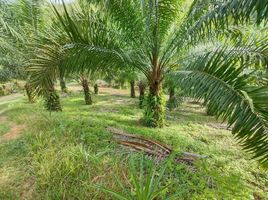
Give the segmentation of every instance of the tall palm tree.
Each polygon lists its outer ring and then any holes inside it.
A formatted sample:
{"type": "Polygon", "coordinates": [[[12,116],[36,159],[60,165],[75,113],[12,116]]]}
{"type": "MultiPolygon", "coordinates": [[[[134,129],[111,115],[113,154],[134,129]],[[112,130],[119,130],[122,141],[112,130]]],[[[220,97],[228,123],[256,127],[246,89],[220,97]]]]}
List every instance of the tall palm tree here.
{"type": "Polygon", "coordinates": [[[55,76],[53,74],[56,66],[62,73],[71,73],[87,69],[94,71],[118,67],[125,68],[134,68],[139,70],[147,77],[149,85],[149,92],[146,105],[144,120],[148,126],[161,127],[165,124],[165,112],[164,99],[162,93],[162,84],[166,74],[172,72],[177,71],[174,76],[185,90],[191,90],[197,98],[205,98],[209,106],[217,116],[227,120],[233,127],[233,132],[248,151],[252,152],[263,162],[268,161],[267,110],[267,88],[247,85],[250,74],[245,73],[245,68],[252,65],[252,59],[261,61],[267,58],[267,38],[262,38],[256,43],[240,43],[232,39],[230,35],[235,34],[235,26],[249,23],[255,26],[265,26],[268,16],[268,4],[262,0],[227,0],[221,1],[213,0],[194,0],[193,2],[180,0],[145,0],[141,1],[125,0],[89,0],[77,10],[64,8],[64,14],[54,9],[58,19],[61,23],[64,31],[69,36],[69,41],[59,47],[58,51],[45,45],[39,47],[40,54],[31,63],[31,68],[34,85],[49,85],[55,76]],[[192,51],[196,46],[201,47],[201,51],[192,51]],[[206,43],[211,44],[211,48],[204,47],[206,43]],[[51,75],[49,79],[43,79],[47,74],[51,75]],[[60,51],[61,57],[58,56],[60,51]]]}

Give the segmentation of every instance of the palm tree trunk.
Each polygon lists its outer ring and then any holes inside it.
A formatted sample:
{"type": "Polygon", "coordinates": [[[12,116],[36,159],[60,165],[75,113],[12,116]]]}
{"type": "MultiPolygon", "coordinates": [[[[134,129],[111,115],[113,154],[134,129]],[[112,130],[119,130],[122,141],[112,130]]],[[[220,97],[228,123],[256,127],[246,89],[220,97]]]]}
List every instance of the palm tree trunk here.
{"type": "Polygon", "coordinates": [[[174,98],[175,94],[175,89],[172,87],[170,87],[169,92],[169,100],[172,100],[174,98]]]}
{"type": "Polygon", "coordinates": [[[94,92],[96,95],[99,94],[99,88],[98,84],[95,84],[94,87],[94,92]]]}
{"type": "Polygon", "coordinates": [[[24,87],[25,87],[26,94],[28,98],[28,102],[31,103],[35,103],[35,99],[33,93],[32,95],[32,90],[29,85],[29,83],[26,83],[24,87]]]}
{"type": "Polygon", "coordinates": [[[144,104],[145,92],[146,87],[146,83],[145,83],[141,81],[138,83],[139,91],[140,95],[139,96],[139,107],[142,108],[143,108],[144,104]]]}
{"type": "Polygon", "coordinates": [[[67,93],[67,89],[65,81],[63,77],[60,77],[60,84],[61,90],[63,93],[67,93]]]}
{"type": "Polygon", "coordinates": [[[170,87],[169,90],[169,99],[167,103],[167,106],[169,109],[170,110],[174,109],[176,107],[175,102],[176,101],[175,96],[175,88],[174,87],[170,87]]]}
{"type": "Polygon", "coordinates": [[[134,81],[130,81],[131,89],[131,95],[130,93],[131,98],[135,98],[136,97],[135,92],[135,81],[133,80],[134,81]]]}
{"type": "Polygon", "coordinates": [[[81,76],[81,82],[83,89],[84,93],[85,103],[86,105],[90,105],[92,104],[92,100],[89,88],[89,86],[87,78],[83,76],[81,76]]]}
{"type": "Polygon", "coordinates": [[[62,109],[59,96],[56,92],[55,88],[52,86],[49,90],[47,94],[46,93],[45,106],[49,111],[54,111],[59,112],[57,111],[62,111],[62,109]]]}
{"type": "Polygon", "coordinates": [[[165,124],[165,102],[164,97],[162,93],[162,85],[160,81],[157,81],[160,79],[155,80],[151,81],[150,86],[149,93],[147,99],[145,111],[144,116],[144,120],[146,125],[152,127],[163,127],[165,124]]]}

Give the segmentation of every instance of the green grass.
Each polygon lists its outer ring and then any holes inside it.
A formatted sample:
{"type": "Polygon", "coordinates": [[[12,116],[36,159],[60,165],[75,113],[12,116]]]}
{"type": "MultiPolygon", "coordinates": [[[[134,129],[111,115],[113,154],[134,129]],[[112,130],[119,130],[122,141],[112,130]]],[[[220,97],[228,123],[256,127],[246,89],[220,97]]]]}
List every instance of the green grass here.
{"type": "Polygon", "coordinates": [[[0,126],[1,124],[0,129],[0,136],[4,135],[6,133],[10,130],[10,125],[5,123],[1,123],[0,121],[0,126]]]}
{"type": "MultiPolygon", "coordinates": [[[[178,192],[178,199],[268,199],[268,174],[239,147],[230,132],[223,129],[213,117],[206,116],[203,108],[195,104],[185,103],[176,110],[168,113],[167,127],[160,129],[146,128],[141,124],[142,110],[138,109],[138,99],[131,99],[127,96],[113,95],[106,94],[93,97],[94,105],[85,106],[82,93],[73,93],[69,97],[62,99],[63,107],[63,113],[50,113],[44,110],[42,100],[35,104],[27,104],[23,97],[18,101],[0,106],[0,112],[14,123],[25,124],[27,128],[19,139],[0,144],[0,199],[114,199],[108,194],[94,188],[92,184],[99,184],[117,191],[122,191],[116,180],[116,176],[126,187],[130,187],[129,174],[129,158],[133,156],[138,159],[143,155],[127,151],[111,141],[112,135],[105,128],[109,126],[120,128],[129,133],[140,135],[158,140],[171,146],[177,152],[186,151],[209,156],[195,164],[196,171],[190,170],[187,166],[170,161],[161,182],[163,185],[172,183],[171,187],[161,193],[161,198],[178,192]]],[[[7,127],[0,127],[0,133],[7,131],[7,127]]],[[[163,164],[155,163],[156,167],[160,168],[163,164]]],[[[146,158],[148,163],[154,162],[150,158],[146,158]]]]}

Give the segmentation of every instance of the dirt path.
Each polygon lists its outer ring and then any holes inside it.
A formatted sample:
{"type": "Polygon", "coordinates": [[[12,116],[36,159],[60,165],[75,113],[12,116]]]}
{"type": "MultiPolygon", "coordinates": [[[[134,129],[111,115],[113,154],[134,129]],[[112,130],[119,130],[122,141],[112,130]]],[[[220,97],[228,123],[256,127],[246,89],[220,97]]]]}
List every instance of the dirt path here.
{"type": "MultiPolygon", "coordinates": [[[[99,86],[99,90],[100,94],[104,94],[117,95],[129,95],[130,93],[130,91],[126,89],[116,89],[109,87],[105,87],[99,86]]],[[[75,92],[82,91],[82,87],[78,84],[70,84],[72,85],[67,85],[68,89],[69,90],[74,92],[75,90],[75,92]]],[[[91,89],[89,90],[94,91],[94,88],[92,87],[89,88],[91,89]]],[[[60,89],[59,87],[58,89],[60,89]]]]}
{"type": "MultiPolygon", "coordinates": [[[[20,136],[22,132],[25,127],[25,125],[18,125],[12,122],[9,122],[10,126],[11,124],[11,129],[6,133],[0,137],[0,143],[3,142],[4,142],[17,139],[19,136],[20,138],[20,136]]],[[[0,125],[4,123],[8,123],[7,118],[4,116],[0,116],[0,125]]]]}
{"type": "Polygon", "coordinates": [[[5,96],[0,97],[0,105],[2,104],[9,103],[13,101],[19,100],[19,99],[24,95],[20,93],[17,93],[13,94],[5,96]]]}
{"type": "Polygon", "coordinates": [[[11,129],[10,131],[5,134],[0,138],[0,142],[3,142],[12,140],[16,139],[20,136],[22,131],[25,127],[24,125],[14,125],[11,129]]]}
{"type": "Polygon", "coordinates": [[[2,124],[6,122],[7,120],[8,119],[4,116],[0,116],[0,124],[2,124]]]}

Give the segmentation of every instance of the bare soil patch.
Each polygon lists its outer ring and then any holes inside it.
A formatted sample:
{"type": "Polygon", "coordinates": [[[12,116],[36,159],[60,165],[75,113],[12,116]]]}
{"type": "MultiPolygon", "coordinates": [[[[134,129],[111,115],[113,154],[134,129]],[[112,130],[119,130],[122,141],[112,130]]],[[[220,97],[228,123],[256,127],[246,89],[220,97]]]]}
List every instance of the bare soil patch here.
{"type": "Polygon", "coordinates": [[[0,124],[2,124],[6,122],[7,120],[8,119],[4,116],[0,116],[0,124]]]}
{"type": "Polygon", "coordinates": [[[12,94],[5,96],[0,97],[0,105],[3,104],[7,103],[8,102],[19,100],[23,95],[24,94],[19,93],[16,93],[12,94]]]}
{"type": "MultiPolygon", "coordinates": [[[[11,127],[10,131],[9,131],[0,137],[0,142],[8,141],[16,139],[20,136],[22,132],[25,127],[25,125],[18,125],[12,122],[11,123],[10,122],[11,126],[11,127]]],[[[3,116],[0,116],[0,124],[7,123],[8,123],[7,117],[3,116]]]]}
{"type": "Polygon", "coordinates": [[[13,125],[10,131],[3,135],[0,139],[0,141],[8,141],[16,139],[21,135],[22,131],[25,127],[24,125],[13,125]]]}
{"type": "Polygon", "coordinates": [[[124,95],[129,95],[130,92],[127,90],[117,89],[105,87],[100,87],[100,93],[103,93],[113,95],[119,95],[117,96],[124,95]]]}

